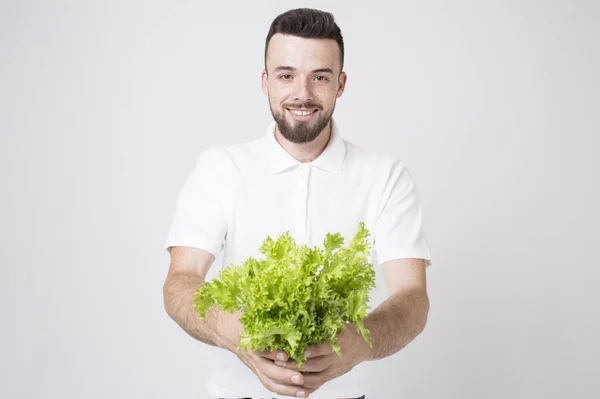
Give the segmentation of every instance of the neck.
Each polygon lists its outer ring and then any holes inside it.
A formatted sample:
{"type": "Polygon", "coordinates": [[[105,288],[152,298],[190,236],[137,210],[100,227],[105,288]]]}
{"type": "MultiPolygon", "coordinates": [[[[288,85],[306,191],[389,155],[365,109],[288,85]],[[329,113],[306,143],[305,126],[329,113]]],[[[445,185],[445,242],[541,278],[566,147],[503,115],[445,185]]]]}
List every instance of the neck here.
{"type": "Polygon", "coordinates": [[[280,145],[293,157],[297,160],[303,163],[313,162],[324,150],[326,148],[331,136],[331,120],[325,128],[321,131],[316,139],[308,143],[295,143],[288,140],[280,134],[277,124],[275,127],[275,136],[280,145]]]}

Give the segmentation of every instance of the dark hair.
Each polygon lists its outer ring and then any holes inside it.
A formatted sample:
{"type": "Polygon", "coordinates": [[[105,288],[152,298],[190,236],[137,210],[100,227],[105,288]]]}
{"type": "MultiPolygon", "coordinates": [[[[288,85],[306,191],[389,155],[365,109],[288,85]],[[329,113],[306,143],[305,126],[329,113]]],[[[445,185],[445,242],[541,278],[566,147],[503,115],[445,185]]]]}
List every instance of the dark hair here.
{"type": "Polygon", "coordinates": [[[334,17],[331,13],[315,9],[305,8],[299,8],[282,13],[273,20],[266,38],[264,58],[265,60],[265,71],[266,69],[267,51],[270,40],[274,34],[279,33],[307,38],[334,39],[338,44],[340,51],[340,72],[343,68],[344,58],[344,48],[343,39],[340,28],[335,22],[334,17]]]}

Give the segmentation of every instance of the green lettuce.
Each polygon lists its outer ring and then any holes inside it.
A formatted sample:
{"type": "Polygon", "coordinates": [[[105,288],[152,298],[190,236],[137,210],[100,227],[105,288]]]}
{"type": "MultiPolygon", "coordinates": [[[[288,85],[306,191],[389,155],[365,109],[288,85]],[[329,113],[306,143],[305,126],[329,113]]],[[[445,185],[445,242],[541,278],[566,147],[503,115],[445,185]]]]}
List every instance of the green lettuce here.
{"type": "Polygon", "coordinates": [[[304,351],[309,345],[329,342],[338,356],[342,355],[336,338],[347,322],[352,323],[371,348],[372,346],[362,320],[367,316],[369,293],[375,286],[375,271],[368,259],[370,255],[369,231],[365,227],[364,222],[360,222],[355,235],[347,246],[343,246],[345,239],[338,233],[327,233],[322,247],[309,248],[305,245],[298,246],[287,231],[276,240],[266,237],[259,250],[264,259],[249,258],[241,264],[222,269],[217,276],[197,290],[194,299],[194,307],[200,318],[204,318],[209,308],[216,305],[223,311],[231,313],[241,311],[240,321],[244,328],[238,348],[245,350],[284,350],[291,359],[301,364],[305,361],[304,351]]]}

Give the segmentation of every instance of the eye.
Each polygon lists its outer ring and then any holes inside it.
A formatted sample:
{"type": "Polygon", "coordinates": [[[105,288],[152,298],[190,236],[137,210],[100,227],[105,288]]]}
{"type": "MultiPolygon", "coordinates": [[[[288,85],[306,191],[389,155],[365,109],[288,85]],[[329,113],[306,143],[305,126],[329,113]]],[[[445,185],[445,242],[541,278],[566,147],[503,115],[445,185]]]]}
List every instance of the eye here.
{"type": "Polygon", "coordinates": [[[289,74],[282,74],[284,75],[280,75],[280,78],[284,80],[288,80],[292,78],[293,77],[289,74]]]}
{"type": "Polygon", "coordinates": [[[319,76],[315,77],[316,80],[321,81],[325,81],[330,80],[326,77],[322,76],[319,76]]]}

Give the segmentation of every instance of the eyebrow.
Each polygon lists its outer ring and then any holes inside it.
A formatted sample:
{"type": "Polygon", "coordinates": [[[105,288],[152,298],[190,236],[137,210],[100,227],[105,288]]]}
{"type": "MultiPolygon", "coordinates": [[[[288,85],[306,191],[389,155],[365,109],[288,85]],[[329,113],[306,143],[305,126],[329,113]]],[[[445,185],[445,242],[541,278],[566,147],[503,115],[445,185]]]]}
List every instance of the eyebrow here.
{"type": "MultiPolygon", "coordinates": [[[[274,69],[274,72],[281,71],[296,71],[296,68],[289,66],[279,66],[274,69]]],[[[333,75],[333,70],[330,68],[317,68],[319,69],[312,70],[311,73],[329,73],[333,75]]]]}

